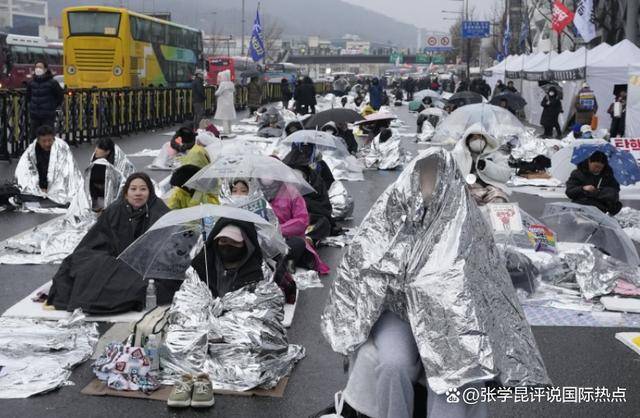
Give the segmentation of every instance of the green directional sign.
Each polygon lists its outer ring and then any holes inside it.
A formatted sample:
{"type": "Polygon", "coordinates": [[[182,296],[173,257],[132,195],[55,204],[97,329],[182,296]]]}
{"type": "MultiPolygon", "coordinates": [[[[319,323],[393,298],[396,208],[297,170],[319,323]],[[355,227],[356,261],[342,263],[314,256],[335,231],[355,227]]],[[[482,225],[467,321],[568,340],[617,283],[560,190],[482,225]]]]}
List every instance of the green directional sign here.
{"type": "Polygon", "coordinates": [[[432,57],[432,64],[440,65],[445,63],[445,60],[443,56],[439,55],[436,55],[432,57]]]}
{"type": "Polygon", "coordinates": [[[418,53],[415,57],[415,62],[418,63],[428,64],[431,61],[429,56],[425,54],[418,53]]]}
{"type": "Polygon", "coordinates": [[[393,52],[390,54],[389,61],[392,64],[402,64],[403,62],[403,54],[398,52],[393,52]]]}

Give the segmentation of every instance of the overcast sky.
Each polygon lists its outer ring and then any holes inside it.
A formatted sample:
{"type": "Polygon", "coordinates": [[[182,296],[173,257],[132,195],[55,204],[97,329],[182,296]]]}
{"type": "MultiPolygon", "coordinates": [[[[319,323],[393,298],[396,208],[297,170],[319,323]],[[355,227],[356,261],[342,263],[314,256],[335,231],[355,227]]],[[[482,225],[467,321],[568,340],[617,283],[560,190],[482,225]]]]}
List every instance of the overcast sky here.
{"type": "MultiPolygon", "coordinates": [[[[455,15],[441,13],[442,10],[448,10],[453,11],[461,9],[463,2],[450,0],[343,0],[349,3],[355,4],[369,9],[374,10],[403,22],[409,23],[423,28],[441,31],[447,31],[453,22],[447,20],[443,20],[444,17],[455,17],[455,15]]],[[[469,0],[469,7],[475,7],[478,19],[488,17],[493,4],[497,2],[504,8],[504,0],[469,0]]]]}

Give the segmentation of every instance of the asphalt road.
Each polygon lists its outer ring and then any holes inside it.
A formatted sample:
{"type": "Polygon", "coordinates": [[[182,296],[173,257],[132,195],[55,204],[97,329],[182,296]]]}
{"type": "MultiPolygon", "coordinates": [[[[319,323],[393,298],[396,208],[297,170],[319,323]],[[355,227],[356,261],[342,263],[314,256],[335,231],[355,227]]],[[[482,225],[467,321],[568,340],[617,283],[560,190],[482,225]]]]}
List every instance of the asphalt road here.
{"type": "MultiPolygon", "coordinates": [[[[342,388],[346,382],[341,357],[332,352],[320,333],[319,320],[333,275],[323,279],[326,287],[301,291],[295,318],[289,333],[290,342],[300,344],[306,348],[307,356],[294,369],[283,398],[217,396],[215,407],[209,410],[170,410],[163,402],[132,399],[86,396],[79,391],[93,379],[89,362],[77,368],[72,375],[73,385],[45,394],[22,400],[0,400],[0,416],[7,417],[133,417],[146,416],[167,417],[171,416],[264,417],[304,417],[325,407],[332,402],[334,393],[342,388]]],[[[640,357],[613,338],[615,333],[634,329],[571,327],[532,327],[535,337],[555,386],[592,388],[605,386],[611,389],[626,388],[626,402],[613,404],[581,403],[514,403],[512,399],[504,403],[492,403],[489,410],[491,417],[631,417],[640,415],[640,390],[637,386],[637,377],[640,371],[640,357]]],[[[4,311],[54,275],[57,266],[0,266],[0,311],[4,311]]],[[[379,195],[397,176],[397,172],[366,172],[366,182],[346,183],[356,202],[354,220],[346,225],[357,225],[379,195]]],[[[45,215],[1,213],[0,218],[0,241],[38,224],[49,218],[45,215]]],[[[158,133],[149,133],[115,140],[128,154],[147,148],[157,148],[169,138],[158,133]]],[[[547,199],[516,194],[513,199],[534,216],[540,213],[547,199]]],[[[339,262],[342,250],[334,248],[320,248],[320,254],[333,270],[339,262]]],[[[73,151],[82,168],[86,167],[92,148],[88,145],[82,145],[73,151]]],[[[10,178],[15,166],[0,161],[0,179],[10,178]]],[[[415,118],[402,108],[397,112],[413,129],[415,118]]],[[[150,162],[151,158],[138,158],[133,161],[140,170],[150,162]]],[[[405,147],[414,153],[417,146],[405,137],[405,147]]],[[[164,177],[165,173],[151,172],[156,181],[164,177]]],[[[638,202],[631,202],[634,207],[639,208],[638,202]]]]}

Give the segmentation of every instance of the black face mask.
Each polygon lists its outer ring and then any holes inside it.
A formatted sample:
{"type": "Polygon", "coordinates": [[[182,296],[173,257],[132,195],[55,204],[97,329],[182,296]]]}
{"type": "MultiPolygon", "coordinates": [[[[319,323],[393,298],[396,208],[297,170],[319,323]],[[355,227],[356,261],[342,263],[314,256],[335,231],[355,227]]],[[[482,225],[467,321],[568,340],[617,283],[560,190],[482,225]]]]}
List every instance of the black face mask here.
{"type": "Polygon", "coordinates": [[[240,261],[245,256],[246,252],[246,247],[240,247],[240,248],[232,246],[222,245],[217,244],[216,247],[219,255],[223,262],[227,262],[232,263],[240,261]]]}

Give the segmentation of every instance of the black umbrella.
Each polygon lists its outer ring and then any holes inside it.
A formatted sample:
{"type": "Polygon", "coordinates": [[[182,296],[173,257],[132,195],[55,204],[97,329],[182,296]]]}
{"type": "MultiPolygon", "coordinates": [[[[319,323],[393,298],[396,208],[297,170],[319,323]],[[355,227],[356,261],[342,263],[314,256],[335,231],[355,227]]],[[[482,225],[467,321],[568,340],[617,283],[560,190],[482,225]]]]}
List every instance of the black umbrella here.
{"type": "Polygon", "coordinates": [[[551,82],[540,86],[547,94],[551,88],[555,89],[559,99],[563,99],[563,88],[559,85],[557,83],[551,82]]]}
{"type": "Polygon", "coordinates": [[[483,102],[483,96],[477,93],[469,91],[462,91],[452,95],[448,100],[450,104],[454,104],[457,107],[461,107],[470,104],[475,104],[483,102]]]}
{"type": "Polygon", "coordinates": [[[499,106],[499,105],[502,100],[506,100],[508,108],[514,111],[518,111],[522,109],[526,106],[527,102],[518,94],[510,92],[506,92],[497,95],[492,98],[490,102],[493,105],[499,106]]]}
{"type": "Polygon", "coordinates": [[[364,119],[361,115],[352,109],[338,108],[335,108],[317,113],[308,118],[304,123],[305,128],[310,129],[316,129],[320,128],[329,122],[340,123],[340,122],[349,123],[353,123],[364,119]]]}

